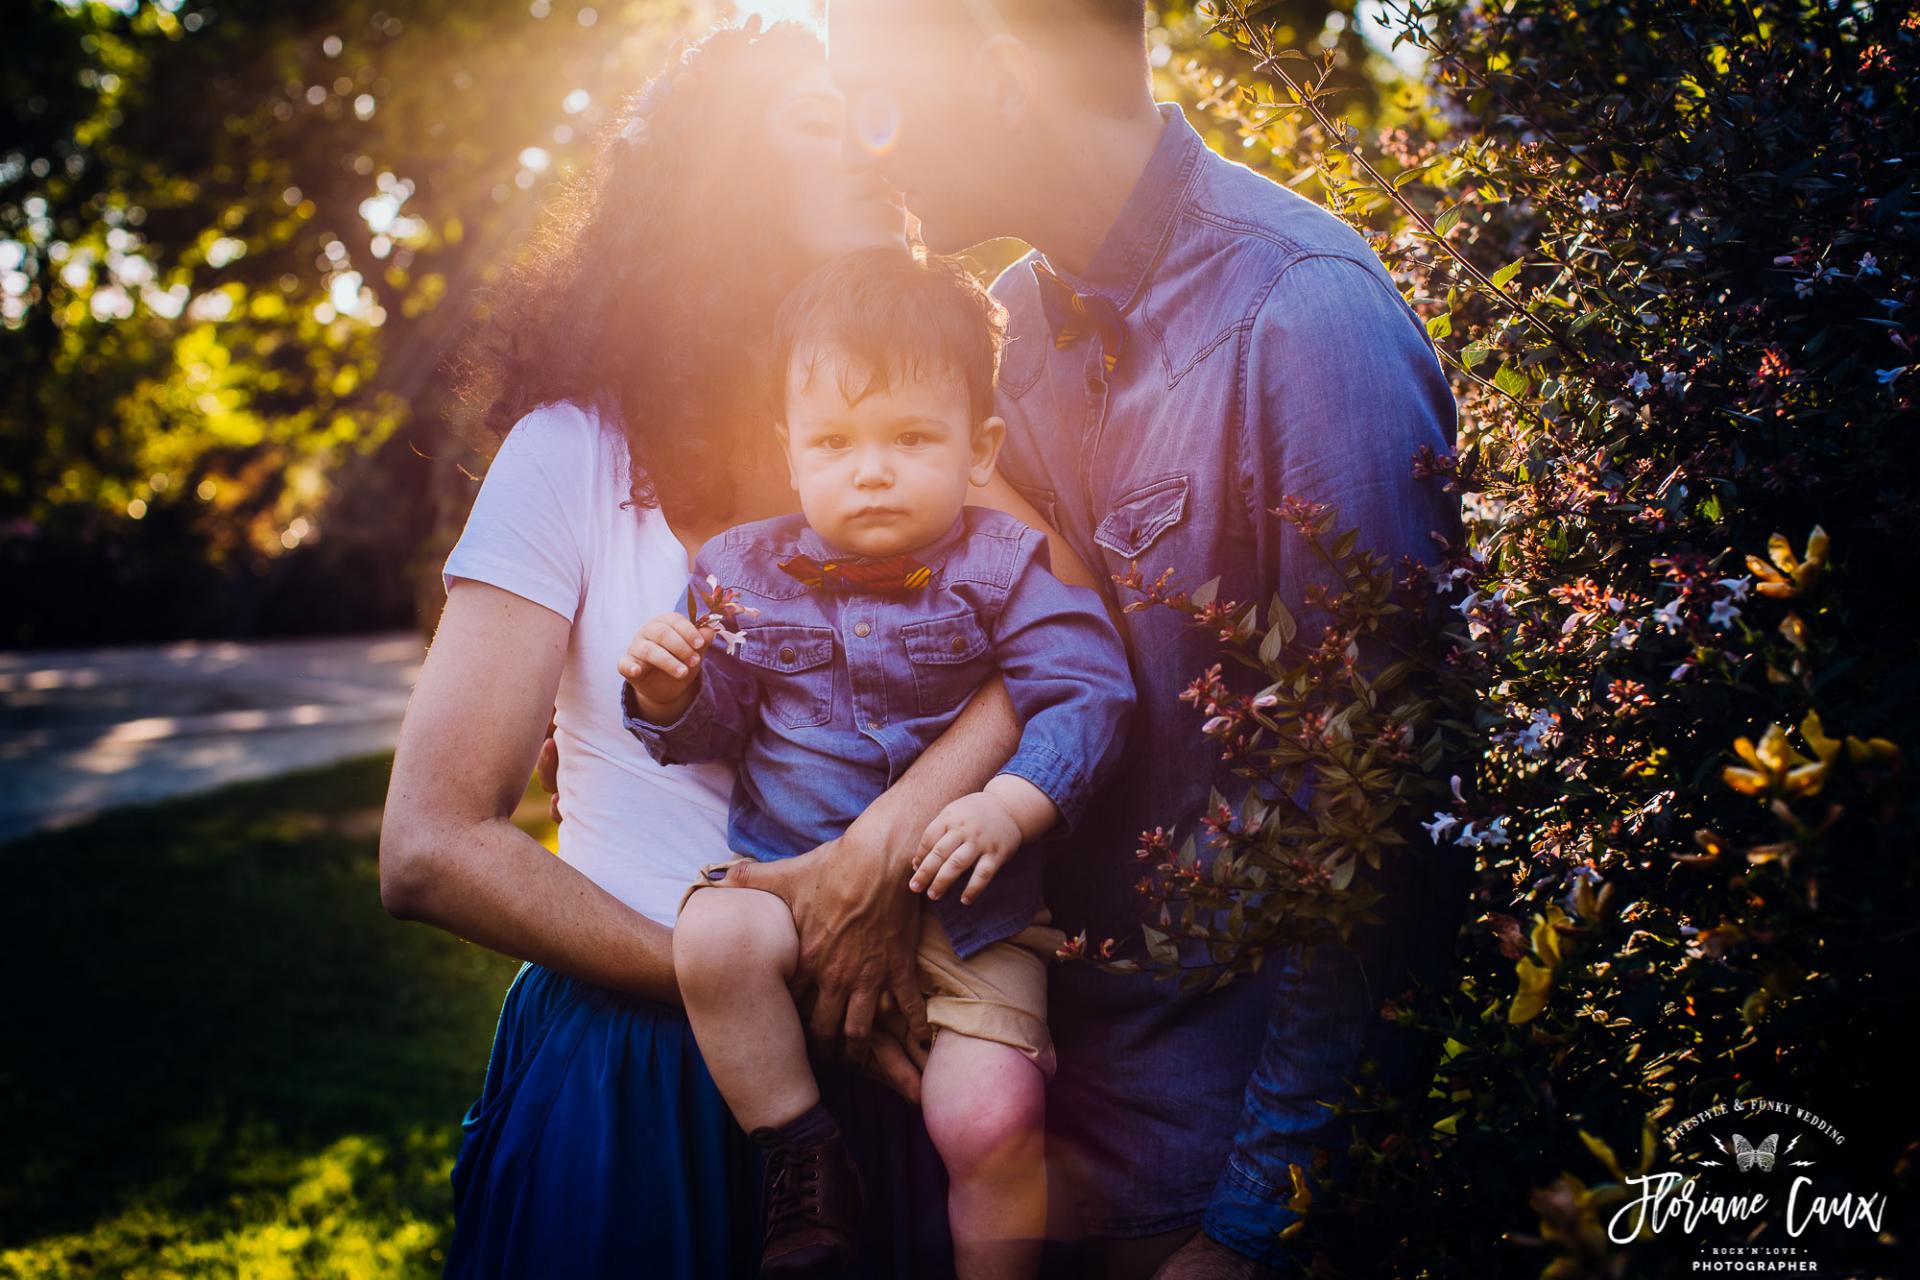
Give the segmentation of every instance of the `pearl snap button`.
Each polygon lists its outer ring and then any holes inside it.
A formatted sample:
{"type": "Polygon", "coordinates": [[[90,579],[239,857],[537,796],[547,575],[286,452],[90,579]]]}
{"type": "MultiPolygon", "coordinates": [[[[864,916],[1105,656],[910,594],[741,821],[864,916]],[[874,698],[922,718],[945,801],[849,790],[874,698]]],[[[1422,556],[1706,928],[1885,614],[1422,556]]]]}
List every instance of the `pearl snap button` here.
{"type": "Polygon", "coordinates": [[[856,636],[864,638],[870,634],[871,628],[868,623],[862,622],[857,624],[854,629],[856,636]]]}

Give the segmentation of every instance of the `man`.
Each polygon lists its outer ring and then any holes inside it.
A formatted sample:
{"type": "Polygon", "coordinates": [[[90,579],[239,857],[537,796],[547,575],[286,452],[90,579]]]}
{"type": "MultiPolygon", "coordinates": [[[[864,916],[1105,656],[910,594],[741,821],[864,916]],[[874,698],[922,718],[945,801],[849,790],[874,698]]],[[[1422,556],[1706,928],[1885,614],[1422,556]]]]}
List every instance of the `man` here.
{"type": "MultiPolygon", "coordinates": [[[[1311,201],[1209,151],[1178,109],[1151,97],[1142,0],[831,0],[829,61],[859,133],[922,220],[928,246],[945,252],[1003,235],[1035,246],[993,286],[1011,314],[999,407],[1010,426],[1003,470],[1097,572],[1172,569],[1188,588],[1218,573],[1220,598],[1263,604],[1275,591],[1309,627],[1309,566],[1269,512],[1286,496],[1332,503],[1366,549],[1433,560],[1432,532],[1457,533],[1458,505],[1411,475],[1416,448],[1454,449],[1455,404],[1424,329],[1361,234],[1311,201]]],[[[1057,965],[1050,1002],[1060,1070],[1047,1102],[1053,1145],[1080,1228],[1100,1242],[1108,1274],[1263,1276],[1299,1269],[1278,1235],[1292,1220],[1290,1166],[1348,1146],[1348,1123],[1331,1110],[1367,1058],[1393,1052],[1378,1008],[1443,948],[1456,920],[1413,867],[1394,867],[1383,881],[1386,921],[1357,950],[1271,957],[1261,973],[1204,996],[1170,982],[1057,965]]],[[[1144,908],[1133,851],[1144,829],[1192,830],[1212,788],[1243,793],[1198,735],[1199,717],[1177,694],[1219,656],[1214,642],[1167,609],[1124,615],[1140,703],[1124,763],[1070,846],[1051,855],[1048,900],[1062,928],[1138,944],[1144,908]]]]}

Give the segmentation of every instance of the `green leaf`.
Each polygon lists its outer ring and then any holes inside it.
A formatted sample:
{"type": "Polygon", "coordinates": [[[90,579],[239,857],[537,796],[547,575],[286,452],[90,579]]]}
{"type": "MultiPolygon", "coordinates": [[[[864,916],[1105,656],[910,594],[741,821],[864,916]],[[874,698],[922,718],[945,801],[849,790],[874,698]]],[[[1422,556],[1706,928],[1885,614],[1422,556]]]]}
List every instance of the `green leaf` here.
{"type": "Polygon", "coordinates": [[[1270,627],[1263,638],[1258,653],[1262,665],[1270,666],[1277,661],[1284,648],[1286,642],[1278,627],[1270,627]]]}
{"type": "Polygon", "coordinates": [[[1418,178],[1443,161],[1444,157],[1435,157],[1409,168],[1394,176],[1391,184],[1396,191],[1418,178]]]}
{"type": "Polygon", "coordinates": [[[1530,386],[1530,381],[1525,374],[1509,364],[1503,363],[1495,374],[1494,382],[1500,389],[1517,398],[1525,396],[1530,386]]]}
{"type": "Polygon", "coordinates": [[[1197,606],[1204,607],[1213,603],[1216,597],[1221,580],[1219,576],[1215,576],[1190,593],[1190,602],[1197,606]]]}
{"type": "Polygon", "coordinates": [[[1435,235],[1443,237],[1457,224],[1462,214],[1462,206],[1454,205],[1445,210],[1433,222],[1435,235]]]}
{"type": "Polygon", "coordinates": [[[1429,336],[1436,339],[1447,337],[1452,333],[1451,313],[1443,312],[1429,318],[1426,322],[1426,329],[1429,336]]]}
{"type": "Polygon", "coordinates": [[[1524,259],[1518,259],[1499,269],[1491,278],[1493,285],[1498,288],[1502,288],[1517,275],[1524,264],[1524,259]]]}
{"type": "Polygon", "coordinates": [[[1269,614],[1272,625],[1281,633],[1284,643],[1291,643],[1298,631],[1297,623],[1290,612],[1277,594],[1271,600],[1269,614]]]}
{"type": "Polygon", "coordinates": [[[1584,312],[1570,323],[1567,331],[1570,336],[1576,335],[1600,317],[1604,312],[1602,308],[1584,312]]]}

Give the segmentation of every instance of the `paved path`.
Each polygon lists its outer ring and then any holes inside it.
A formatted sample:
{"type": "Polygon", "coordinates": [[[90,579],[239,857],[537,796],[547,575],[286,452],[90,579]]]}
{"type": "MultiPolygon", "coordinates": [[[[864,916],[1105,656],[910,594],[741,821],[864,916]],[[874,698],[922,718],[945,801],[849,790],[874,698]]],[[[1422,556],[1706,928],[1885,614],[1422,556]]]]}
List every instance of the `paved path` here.
{"type": "Polygon", "coordinates": [[[425,648],[417,633],[254,643],[192,642],[152,647],[0,653],[0,840],[71,823],[111,807],[151,801],[390,749],[425,648]]]}

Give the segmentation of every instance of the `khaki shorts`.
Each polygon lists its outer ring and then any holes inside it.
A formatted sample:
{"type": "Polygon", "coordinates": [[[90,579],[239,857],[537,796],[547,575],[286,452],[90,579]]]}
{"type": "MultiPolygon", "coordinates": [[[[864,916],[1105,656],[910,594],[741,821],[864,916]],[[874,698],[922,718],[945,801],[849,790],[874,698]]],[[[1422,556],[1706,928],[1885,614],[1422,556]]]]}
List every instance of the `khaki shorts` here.
{"type": "MultiPolygon", "coordinates": [[[[1046,1018],[1046,964],[1065,942],[1065,934],[1050,925],[1050,913],[1044,906],[1024,930],[961,959],[934,911],[924,910],[917,959],[928,1020],[936,1039],[942,1029],[973,1038],[1005,1044],[1028,1056],[1049,1079],[1055,1074],[1056,1057],[1046,1018]]],[[[894,1009],[882,1015],[878,1023],[902,1043],[918,1067],[925,1068],[926,1054],[909,1036],[905,1016],[894,1009]]],[[[750,858],[738,857],[703,867],[681,898],[680,910],[697,890],[718,887],[707,874],[750,858]]]]}

